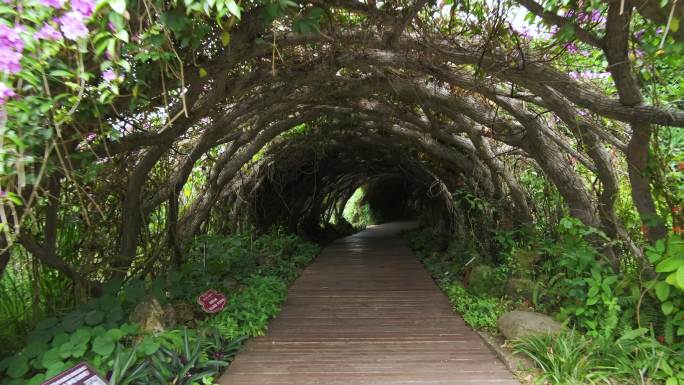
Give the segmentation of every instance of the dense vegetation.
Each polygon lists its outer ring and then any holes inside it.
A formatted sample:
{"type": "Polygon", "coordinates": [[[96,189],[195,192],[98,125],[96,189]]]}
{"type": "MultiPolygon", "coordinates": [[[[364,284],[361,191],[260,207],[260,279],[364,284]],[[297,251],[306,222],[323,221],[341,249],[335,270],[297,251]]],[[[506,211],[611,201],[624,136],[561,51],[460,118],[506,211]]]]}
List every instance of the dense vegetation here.
{"type": "MultiPolygon", "coordinates": [[[[477,234],[482,230],[467,226],[454,234],[438,227],[427,227],[407,234],[408,241],[453,304],[454,308],[472,328],[497,333],[497,319],[508,310],[531,310],[551,314],[566,325],[569,330],[558,335],[535,336],[512,342],[514,350],[533,359],[542,370],[535,379],[540,382],[567,384],[601,383],[644,384],[659,383],[676,384],[684,380],[683,329],[684,312],[680,306],[681,295],[676,269],[671,266],[684,256],[684,241],[677,235],[646,248],[646,255],[660,273],[654,280],[642,280],[636,259],[616,272],[609,259],[596,248],[592,237],[599,237],[608,243],[608,238],[598,230],[586,227],[574,218],[562,217],[555,227],[520,227],[514,230],[485,228],[490,233],[485,239],[477,234]]],[[[466,200],[469,214],[486,218],[489,205],[477,206],[466,200]]],[[[629,260],[629,255],[622,255],[621,260],[629,260]]]]}
{"type": "MultiPolygon", "coordinates": [[[[13,384],[51,374],[81,356],[120,378],[115,365],[122,365],[148,381],[159,360],[174,365],[199,352],[197,373],[224,365],[207,359],[221,349],[220,360],[229,359],[237,337],[256,334],[276,311],[287,284],[314,251],[273,228],[319,240],[374,222],[421,214],[432,234],[417,242],[425,262],[472,326],[491,329],[501,309],[521,306],[555,314],[576,330],[560,339],[531,341],[518,347],[536,357],[554,382],[568,381],[542,347],[552,341],[589,360],[573,378],[613,378],[640,383],[684,384],[681,355],[684,341],[684,133],[684,2],[675,0],[508,0],[504,1],[312,0],[7,0],[0,3],[0,313],[3,354],[24,351],[2,365],[13,384]],[[206,286],[208,282],[224,287],[232,299],[226,311],[205,320],[195,314],[171,333],[145,337],[126,317],[149,292],[164,301],[188,300],[206,286]],[[527,301],[505,299],[496,288],[513,278],[530,285],[527,301]],[[22,336],[52,336],[45,344],[26,344],[22,336]],[[625,363],[620,369],[604,368],[608,356],[625,363]],[[660,358],[641,364],[646,354],[660,358]],[[218,264],[209,274],[204,266],[218,264]]],[[[164,379],[181,373],[169,368],[164,379]]]]}
{"type": "MultiPolygon", "coordinates": [[[[32,308],[20,301],[27,293],[16,287],[4,287],[1,341],[4,353],[19,352],[0,361],[0,369],[7,377],[1,384],[38,384],[85,359],[97,370],[110,378],[110,384],[209,384],[228,364],[246,337],[262,335],[266,329],[267,321],[278,313],[289,283],[296,278],[301,268],[310,262],[318,252],[318,246],[281,232],[272,232],[256,237],[246,232],[228,236],[208,235],[198,237],[189,245],[186,261],[177,269],[151,279],[131,278],[125,282],[108,281],[100,296],[83,304],[62,310],[42,308],[51,315],[36,324],[25,314],[32,308]],[[227,295],[228,302],[224,310],[216,314],[205,314],[196,303],[198,295],[208,289],[219,290],[227,295]],[[155,297],[162,324],[139,325],[131,314],[142,300],[149,302],[155,297]],[[24,346],[24,330],[31,328],[24,346]]],[[[41,283],[46,286],[59,285],[59,281],[48,278],[41,283]]]]}

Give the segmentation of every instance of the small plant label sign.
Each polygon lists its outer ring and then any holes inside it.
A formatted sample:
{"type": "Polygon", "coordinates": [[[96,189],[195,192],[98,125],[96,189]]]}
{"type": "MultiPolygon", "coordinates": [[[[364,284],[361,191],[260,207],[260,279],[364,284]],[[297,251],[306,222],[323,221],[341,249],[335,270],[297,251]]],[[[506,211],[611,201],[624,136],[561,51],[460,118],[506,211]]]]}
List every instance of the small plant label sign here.
{"type": "Polygon", "coordinates": [[[208,313],[216,313],[220,311],[226,306],[227,300],[225,295],[212,289],[210,289],[198,296],[198,302],[201,306],[204,311],[208,313]]]}
{"type": "Polygon", "coordinates": [[[85,361],[44,382],[40,385],[107,385],[107,382],[98,375],[96,371],[89,366],[85,361]]]}

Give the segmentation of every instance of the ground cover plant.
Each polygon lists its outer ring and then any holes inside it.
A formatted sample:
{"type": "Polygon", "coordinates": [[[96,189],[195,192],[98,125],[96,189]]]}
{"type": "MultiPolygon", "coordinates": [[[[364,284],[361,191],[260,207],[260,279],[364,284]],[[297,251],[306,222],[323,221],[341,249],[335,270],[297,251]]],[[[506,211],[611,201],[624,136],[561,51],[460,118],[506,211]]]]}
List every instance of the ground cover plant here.
{"type": "Polygon", "coordinates": [[[246,338],[261,335],[265,332],[268,320],[278,313],[288,286],[298,274],[318,253],[318,246],[278,230],[255,237],[247,232],[228,236],[208,235],[196,238],[191,244],[180,269],[154,278],[128,280],[122,285],[111,281],[104,287],[102,295],[74,308],[65,314],[57,313],[41,320],[27,336],[2,333],[3,346],[23,346],[0,362],[0,370],[4,374],[2,384],[39,384],[85,359],[112,384],[210,384],[227,366],[246,338]],[[152,295],[160,304],[175,311],[160,316],[179,319],[164,330],[147,330],[130,319],[138,304],[152,295]],[[227,294],[228,303],[224,311],[211,315],[204,314],[196,303],[198,295],[208,289],[218,290],[227,294]]]}

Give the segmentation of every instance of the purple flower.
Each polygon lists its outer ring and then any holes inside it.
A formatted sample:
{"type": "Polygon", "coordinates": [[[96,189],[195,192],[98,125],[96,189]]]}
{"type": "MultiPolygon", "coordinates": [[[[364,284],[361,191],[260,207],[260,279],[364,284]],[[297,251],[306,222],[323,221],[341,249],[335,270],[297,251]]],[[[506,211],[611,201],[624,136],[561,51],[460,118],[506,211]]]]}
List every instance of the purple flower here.
{"type": "Polygon", "coordinates": [[[97,134],[93,132],[89,132],[86,136],[85,138],[87,142],[91,142],[97,138],[97,134]]]}
{"type": "Polygon", "coordinates": [[[72,10],[77,12],[86,17],[90,17],[93,13],[95,8],[95,0],[71,0],[71,6],[72,10]]]}
{"type": "Polygon", "coordinates": [[[574,43],[570,42],[571,43],[566,44],[565,49],[566,47],[567,51],[574,54],[578,52],[578,48],[577,47],[574,43]]]}
{"type": "Polygon", "coordinates": [[[24,26],[16,26],[12,28],[3,24],[0,24],[0,47],[7,48],[17,51],[21,52],[24,48],[24,43],[19,33],[24,31],[24,26]]]}
{"type": "Polygon", "coordinates": [[[635,40],[641,41],[645,33],[645,30],[643,29],[636,32],[635,31],[634,37],[637,39],[635,40]]]}
{"type": "Polygon", "coordinates": [[[4,83],[0,81],[0,105],[4,105],[8,99],[12,98],[16,96],[16,93],[4,83]]]}
{"type": "Polygon", "coordinates": [[[22,53],[13,50],[7,47],[0,46],[0,72],[4,72],[12,74],[17,73],[21,71],[21,66],[20,62],[23,56],[22,53]]]}
{"type": "Polygon", "coordinates": [[[46,24],[33,36],[38,39],[51,40],[58,40],[62,38],[61,33],[50,24],[46,24]]]}
{"type": "Polygon", "coordinates": [[[117,80],[118,77],[116,73],[111,69],[106,69],[102,74],[102,76],[105,81],[112,82],[116,80],[117,80]]]}
{"type": "Polygon", "coordinates": [[[62,8],[64,4],[64,0],[39,0],[40,3],[45,6],[53,8],[58,9],[62,8]]]}
{"type": "Polygon", "coordinates": [[[87,36],[89,31],[84,23],[82,14],[74,11],[70,11],[72,12],[68,12],[59,18],[60,28],[62,32],[66,38],[75,41],[79,39],[87,36]]]}
{"type": "Polygon", "coordinates": [[[597,10],[593,10],[590,17],[590,21],[595,22],[604,22],[605,20],[600,11],[597,10]]]}

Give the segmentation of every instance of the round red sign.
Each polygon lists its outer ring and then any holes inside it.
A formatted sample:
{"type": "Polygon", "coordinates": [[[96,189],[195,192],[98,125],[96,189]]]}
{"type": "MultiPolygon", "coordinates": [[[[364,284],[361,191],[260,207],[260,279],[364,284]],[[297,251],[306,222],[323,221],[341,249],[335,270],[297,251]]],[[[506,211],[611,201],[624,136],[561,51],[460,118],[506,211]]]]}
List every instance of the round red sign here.
{"type": "Polygon", "coordinates": [[[212,289],[211,289],[201,294],[198,298],[198,304],[200,304],[203,310],[208,313],[216,313],[220,311],[225,307],[227,300],[225,295],[212,289]]]}

